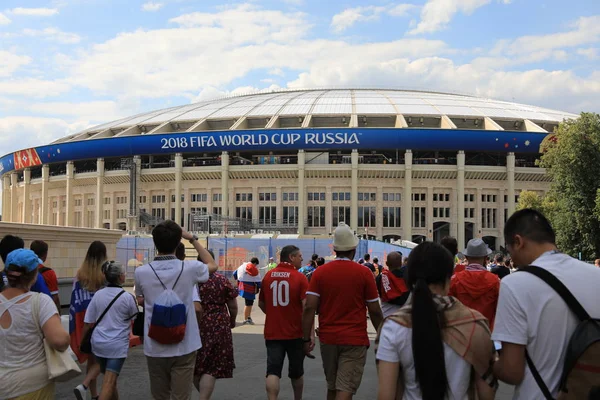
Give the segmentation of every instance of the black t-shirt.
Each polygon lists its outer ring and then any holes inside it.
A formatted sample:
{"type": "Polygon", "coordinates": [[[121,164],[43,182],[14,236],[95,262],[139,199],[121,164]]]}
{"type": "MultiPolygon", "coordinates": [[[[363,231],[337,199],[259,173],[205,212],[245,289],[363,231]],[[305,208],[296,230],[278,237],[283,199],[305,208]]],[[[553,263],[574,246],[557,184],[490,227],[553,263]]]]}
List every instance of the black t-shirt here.
{"type": "Polygon", "coordinates": [[[510,274],[510,269],[505,266],[501,265],[494,266],[491,270],[492,273],[495,274],[501,279],[510,274]]]}
{"type": "Polygon", "coordinates": [[[372,273],[375,273],[375,268],[373,264],[368,262],[365,262],[363,265],[371,270],[372,273]]]}

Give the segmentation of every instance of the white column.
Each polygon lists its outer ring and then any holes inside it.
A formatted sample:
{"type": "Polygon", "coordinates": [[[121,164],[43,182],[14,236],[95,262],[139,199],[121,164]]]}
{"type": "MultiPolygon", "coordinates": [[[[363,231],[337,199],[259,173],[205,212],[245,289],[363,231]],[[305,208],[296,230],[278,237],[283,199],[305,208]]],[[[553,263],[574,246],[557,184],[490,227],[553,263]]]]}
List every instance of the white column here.
{"type": "Polygon", "coordinates": [[[499,250],[500,246],[505,246],[503,231],[504,231],[504,190],[499,188],[498,192],[496,205],[497,211],[497,224],[498,234],[497,247],[499,250]]]}
{"type": "Polygon", "coordinates": [[[222,204],[221,202],[222,214],[224,216],[228,216],[229,214],[228,194],[229,178],[229,157],[228,152],[222,152],[221,159],[221,184],[222,204]]]}
{"type": "Polygon", "coordinates": [[[67,164],[67,168],[66,175],[67,179],[66,184],[66,211],[65,226],[74,226],[74,201],[73,197],[74,163],[70,160],[67,164]]]}
{"type": "Polygon", "coordinates": [[[281,226],[283,222],[283,205],[282,194],[282,190],[281,186],[277,186],[276,189],[276,221],[279,227],[280,226],[281,226]]]}
{"type": "Polygon", "coordinates": [[[351,155],[351,215],[350,221],[351,229],[358,232],[358,151],[355,149],[353,149],[351,155]]]}
{"type": "Polygon", "coordinates": [[[48,196],[49,176],[49,165],[42,165],[42,185],[41,208],[41,224],[46,225],[48,224],[49,220],[48,210],[49,206],[48,202],[49,202],[48,196]]]}
{"type": "Polygon", "coordinates": [[[483,223],[485,216],[482,212],[483,203],[481,199],[482,193],[482,189],[478,187],[476,191],[475,208],[476,206],[475,213],[476,221],[474,227],[473,238],[481,238],[482,236],[483,223]]]}
{"type": "Polygon", "coordinates": [[[304,150],[299,150],[298,153],[298,219],[298,235],[304,235],[305,224],[306,214],[306,191],[304,182],[305,166],[305,155],[304,150]]]}
{"type": "Polygon", "coordinates": [[[32,221],[31,203],[30,196],[31,172],[29,168],[24,169],[24,178],[23,201],[23,212],[22,221],[25,223],[31,223],[32,221]]]}
{"type": "Polygon", "coordinates": [[[461,250],[465,248],[465,222],[464,213],[465,175],[465,155],[464,151],[459,151],[457,155],[457,236],[458,248],[461,250]]]}
{"type": "Polygon", "coordinates": [[[412,224],[411,220],[412,210],[412,154],[411,150],[406,150],[405,157],[405,177],[403,197],[402,218],[402,222],[403,232],[402,239],[410,241],[412,240],[412,224]]]}
{"type": "Polygon", "coordinates": [[[433,193],[434,189],[432,186],[428,186],[427,189],[426,209],[427,241],[433,241],[433,193]]]}
{"type": "MultiPolygon", "coordinates": [[[[182,215],[181,214],[181,210],[182,206],[181,202],[182,186],[182,176],[183,162],[183,158],[181,153],[177,153],[175,156],[175,217],[175,221],[177,224],[181,224],[182,215]]],[[[170,214],[170,210],[168,210],[168,214],[170,214]]]]}
{"type": "Polygon", "coordinates": [[[97,187],[96,193],[95,222],[94,227],[98,229],[103,228],[104,194],[104,159],[100,158],[97,161],[97,187]]]}
{"type": "Polygon", "coordinates": [[[330,185],[329,185],[327,186],[326,187],[326,203],[325,222],[326,220],[325,226],[327,230],[327,233],[332,232],[336,228],[331,225],[333,225],[332,214],[332,189],[330,185]]]}
{"type": "Polygon", "coordinates": [[[12,172],[11,175],[11,222],[21,222],[18,213],[18,176],[17,172],[12,172]]]}
{"type": "Polygon", "coordinates": [[[3,221],[7,222],[11,222],[11,217],[10,213],[11,209],[10,186],[10,174],[5,174],[3,177],[3,194],[2,198],[3,200],[2,213],[2,217],[3,221]]]}
{"type": "Polygon", "coordinates": [[[252,217],[253,224],[257,224],[259,220],[259,203],[258,198],[259,194],[257,186],[253,186],[252,191],[252,217]]]}
{"type": "Polygon", "coordinates": [[[516,204],[515,203],[515,154],[511,151],[507,156],[507,175],[508,185],[507,189],[508,203],[507,201],[508,217],[510,217],[514,213],[516,204]]]}
{"type": "MultiPolygon", "coordinates": [[[[456,188],[452,188],[451,193],[451,217],[450,232],[450,236],[457,238],[458,242],[458,215],[460,211],[458,207],[458,192],[456,188]]],[[[464,224],[464,209],[463,211],[463,226],[464,224]]],[[[463,242],[464,240],[464,228],[463,230],[463,242]]],[[[463,204],[464,202],[464,196],[463,198],[463,204]]]]}
{"type": "Polygon", "coordinates": [[[382,185],[377,185],[376,197],[377,201],[376,202],[376,235],[378,240],[383,240],[383,205],[384,207],[383,200],[383,189],[382,185]]]}
{"type": "Polygon", "coordinates": [[[115,192],[112,192],[110,198],[111,196],[111,203],[110,207],[109,207],[111,211],[110,220],[110,228],[113,229],[117,229],[117,217],[116,196],[115,192]]]}

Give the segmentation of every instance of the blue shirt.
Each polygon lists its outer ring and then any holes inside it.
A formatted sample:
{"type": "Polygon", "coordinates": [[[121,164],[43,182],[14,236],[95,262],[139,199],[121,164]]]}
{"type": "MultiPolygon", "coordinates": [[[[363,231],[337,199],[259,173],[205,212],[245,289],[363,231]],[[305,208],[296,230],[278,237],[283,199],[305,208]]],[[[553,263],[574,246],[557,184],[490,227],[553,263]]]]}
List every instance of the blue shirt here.
{"type": "MultiPolygon", "coordinates": [[[[30,289],[32,292],[36,292],[46,294],[51,297],[51,294],[49,289],[48,288],[42,275],[38,273],[36,282],[34,284],[30,289]]],[[[2,278],[4,285],[2,286],[8,286],[8,281],[6,277],[5,273],[2,273],[2,278]]]]}

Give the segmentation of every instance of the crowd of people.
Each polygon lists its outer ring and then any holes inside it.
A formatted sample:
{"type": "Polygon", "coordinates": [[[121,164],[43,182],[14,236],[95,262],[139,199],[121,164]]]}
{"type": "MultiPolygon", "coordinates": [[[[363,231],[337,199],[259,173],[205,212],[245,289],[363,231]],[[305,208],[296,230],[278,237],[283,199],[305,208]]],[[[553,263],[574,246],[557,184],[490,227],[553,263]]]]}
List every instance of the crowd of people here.
{"type": "Polygon", "coordinates": [[[0,285],[0,399],[37,400],[54,399],[54,382],[48,378],[44,342],[59,353],[71,348],[81,363],[87,362],[87,371],[74,391],[76,399],[118,399],[117,381],[128,354],[133,320],[140,319],[152,399],[189,399],[195,385],[202,400],[210,399],[218,379],[232,378],[235,367],[232,329],[236,327],[238,295],[245,301],[243,325],[253,325],[251,314],[255,299],[265,316],[265,386],[268,399],[278,399],[285,357],[295,400],[304,397],[304,360],[319,349],[329,400],[352,399],[360,387],[369,349],[368,322],[378,332],[374,347],[377,363],[378,399],[494,399],[499,380],[515,386],[514,399],[567,399],[600,399],[600,294],[600,268],[581,262],[557,250],[554,232],[546,217],[528,208],[514,213],[505,224],[504,237],[510,259],[494,254],[481,239],[472,239],[460,252],[455,238],[445,237],[440,244],[425,242],[414,248],[406,258],[400,251],[387,254],[383,263],[367,253],[356,263],[358,239],[348,225],[340,224],[333,233],[334,259],[329,262],[315,254],[307,264],[299,247],[290,244],[280,250],[278,263],[271,259],[261,280],[259,260],[254,258],[234,271],[237,287],[219,272],[213,256],[195,237],[170,220],[157,225],[152,232],[157,254],[153,261],[136,269],[134,295],[123,289],[126,269],[119,262],[109,261],[105,244],[93,241],[75,278],[71,297],[69,333],[62,328],[59,316],[58,286],[55,272],[45,266],[48,244],[35,240],[27,250],[22,239],[9,235],[0,240],[0,254],[5,266],[0,285]],[[188,240],[198,257],[187,260],[182,240],[188,240]],[[100,374],[104,375],[100,389],[95,382],[100,374]]]}

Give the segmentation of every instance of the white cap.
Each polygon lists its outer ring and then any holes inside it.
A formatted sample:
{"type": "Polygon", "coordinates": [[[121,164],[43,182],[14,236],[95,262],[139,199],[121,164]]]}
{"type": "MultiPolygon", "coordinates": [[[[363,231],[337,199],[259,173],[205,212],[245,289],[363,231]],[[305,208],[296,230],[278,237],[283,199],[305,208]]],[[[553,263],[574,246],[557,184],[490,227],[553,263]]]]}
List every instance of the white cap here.
{"type": "Polygon", "coordinates": [[[358,246],[359,240],[354,234],[354,233],[349,226],[342,222],[335,230],[333,236],[334,236],[333,245],[334,250],[339,251],[347,251],[355,249],[358,246]]]}

